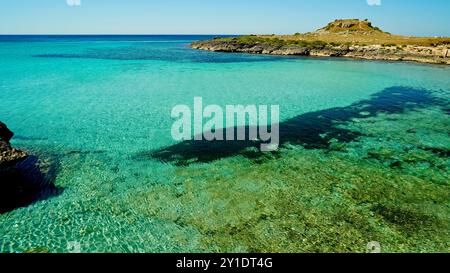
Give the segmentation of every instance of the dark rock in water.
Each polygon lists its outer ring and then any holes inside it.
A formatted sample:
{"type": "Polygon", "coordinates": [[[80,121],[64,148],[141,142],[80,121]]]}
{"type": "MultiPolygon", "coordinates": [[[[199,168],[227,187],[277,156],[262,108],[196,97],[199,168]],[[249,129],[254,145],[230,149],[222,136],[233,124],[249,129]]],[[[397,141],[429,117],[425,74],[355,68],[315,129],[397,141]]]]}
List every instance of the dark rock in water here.
{"type": "Polygon", "coordinates": [[[4,123],[0,122],[0,167],[3,166],[9,166],[14,164],[21,160],[25,159],[28,155],[24,152],[13,148],[12,147],[9,142],[11,138],[12,138],[14,134],[7,127],[4,123]]]}
{"type": "Polygon", "coordinates": [[[10,140],[13,136],[14,135],[13,132],[10,131],[5,124],[0,121],[0,140],[5,140],[3,141],[9,142],[10,140]]]}
{"type": "Polygon", "coordinates": [[[9,142],[4,141],[0,139],[0,168],[3,166],[9,166],[22,160],[26,158],[28,156],[25,152],[12,148],[9,142]]]}
{"type": "Polygon", "coordinates": [[[0,213],[10,211],[16,208],[28,205],[38,200],[41,200],[56,195],[62,191],[53,185],[52,179],[53,171],[46,173],[41,172],[40,163],[36,157],[30,156],[24,152],[13,148],[9,142],[14,134],[8,129],[4,123],[0,122],[0,213]]]}
{"type": "Polygon", "coordinates": [[[14,133],[9,130],[4,123],[0,121],[0,140],[9,141],[10,141],[14,134],[14,133]]]}
{"type": "Polygon", "coordinates": [[[41,170],[38,159],[33,156],[28,156],[27,158],[13,166],[7,167],[0,167],[0,213],[11,211],[17,208],[27,206],[37,201],[46,199],[50,197],[55,196],[61,193],[62,189],[54,186],[52,174],[44,173],[41,170]]]}

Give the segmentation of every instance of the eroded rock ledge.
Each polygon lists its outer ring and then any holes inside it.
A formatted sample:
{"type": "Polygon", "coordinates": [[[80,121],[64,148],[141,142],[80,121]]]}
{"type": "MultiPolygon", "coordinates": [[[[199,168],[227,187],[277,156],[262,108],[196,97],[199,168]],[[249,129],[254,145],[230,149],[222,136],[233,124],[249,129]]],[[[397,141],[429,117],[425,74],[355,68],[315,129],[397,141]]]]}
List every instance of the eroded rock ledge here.
{"type": "Polygon", "coordinates": [[[14,134],[9,130],[5,124],[0,121],[0,168],[5,168],[11,166],[20,161],[24,159],[28,156],[25,152],[16,149],[11,146],[10,141],[14,134]]]}
{"type": "Polygon", "coordinates": [[[216,39],[208,41],[201,41],[192,43],[191,47],[195,49],[219,52],[248,53],[253,54],[285,55],[304,56],[329,57],[342,57],[372,60],[405,61],[409,61],[434,64],[443,64],[450,65],[450,50],[447,44],[433,47],[408,45],[400,46],[376,45],[333,45],[332,43],[320,42],[303,43],[302,45],[288,44],[281,44],[277,45],[270,41],[265,42],[257,39],[253,42],[242,42],[238,39],[228,38],[230,39],[216,39]]]}

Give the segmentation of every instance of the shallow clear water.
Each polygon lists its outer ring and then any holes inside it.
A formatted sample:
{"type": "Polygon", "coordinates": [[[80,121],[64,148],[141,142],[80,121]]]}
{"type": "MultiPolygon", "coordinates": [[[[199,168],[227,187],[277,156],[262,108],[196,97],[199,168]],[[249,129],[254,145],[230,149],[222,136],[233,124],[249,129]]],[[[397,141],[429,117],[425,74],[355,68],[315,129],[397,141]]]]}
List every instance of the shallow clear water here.
{"type": "MultiPolygon", "coordinates": [[[[205,237],[213,236],[192,221],[180,224],[177,217],[167,217],[159,212],[147,213],[146,206],[162,205],[160,209],[182,215],[195,212],[198,221],[212,209],[219,215],[229,209],[229,200],[209,207],[215,200],[205,196],[212,186],[201,187],[204,178],[218,181],[229,176],[245,185],[257,187],[254,183],[247,184],[248,176],[238,174],[236,169],[257,168],[260,162],[244,156],[243,150],[203,150],[203,154],[177,150],[169,132],[173,122],[170,116],[171,108],[178,104],[193,105],[194,96],[202,96],[205,104],[276,104],[280,104],[282,143],[321,150],[321,144],[311,132],[302,133],[296,126],[310,122],[317,126],[320,133],[331,133],[339,141],[356,143],[355,136],[345,136],[343,131],[330,131],[330,121],[322,122],[316,118],[320,114],[338,117],[336,122],[348,125],[359,112],[372,118],[381,110],[395,115],[414,107],[436,109],[439,117],[448,117],[447,99],[450,95],[450,69],[446,67],[406,63],[373,62],[334,59],[296,58],[203,52],[189,49],[186,45],[195,40],[212,38],[205,36],[76,37],[0,37],[0,118],[15,134],[13,145],[31,152],[49,165],[53,175],[52,181],[61,191],[29,205],[0,215],[0,252],[20,252],[38,249],[54,252],[66,252],[68,242],[80,242],[83,251],[90,252],[250,251],[249,245],[241,245],[235,237],[235,245],[225,248],[218,243],[205,243],[205,237]],[[197,179],[193,201],[175,201],[162,194],[153,194],[162,188],[175,191],[191,179],[197,179]],[[173,153],[167,157],[152,156],[154,151],[173,153]],[[170,159],[177,156],[190,161],[180,164],[170,159]],[[155,197],[149,204],[143,202],[142,195],[155,197]],[[352,105],[360,110],[347,110],[352,105]],[[186,176],[185,171],[195,172],[186,176]]],[[[440,122],[441,130],[423,132],[431,147],[449,148],[447,124],[440,122]]],[[[281,185],[286,178],[282,174],[267,179],[274,185],[281,185]]],[[[216,184],[215,190],[224,192],[228,185],[216,184]]],[[[282,152],[275,161],[290,158],[282,152]]],[[[246,210],[239,202],[231,208],[246,210]]],[[[360,143],[370,146],[370,142],[359,139],[360,143]]],[[[448,193],[448,185],[444,185],[444,193],[448,193]]],[[[448,213],[448,206],[444,207],[443,214],[448,213]]]]}

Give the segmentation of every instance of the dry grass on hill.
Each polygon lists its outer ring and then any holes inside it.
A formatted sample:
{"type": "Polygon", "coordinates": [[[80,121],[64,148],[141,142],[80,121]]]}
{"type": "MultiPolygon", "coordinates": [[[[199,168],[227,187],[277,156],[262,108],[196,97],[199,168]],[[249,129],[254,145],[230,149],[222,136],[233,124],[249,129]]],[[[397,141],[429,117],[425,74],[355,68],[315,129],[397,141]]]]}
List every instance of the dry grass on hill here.
{"type": "Polygon", "coordinates": [[[258,37],[272,39],[276,38],[287,41],[321,41],[329,43],[339,43],[337,44],[347,43],[363,45],[408,45],[427,46],[450,45],[450,37],[418,37],[395,35],[385,32],[374,26],[367,20],[362,21],[355,19],[345,19],[343,20],[336,20],[325,27],[314,32],[302,34],[298,33],[293,35],[258,35],[258,37]]]}

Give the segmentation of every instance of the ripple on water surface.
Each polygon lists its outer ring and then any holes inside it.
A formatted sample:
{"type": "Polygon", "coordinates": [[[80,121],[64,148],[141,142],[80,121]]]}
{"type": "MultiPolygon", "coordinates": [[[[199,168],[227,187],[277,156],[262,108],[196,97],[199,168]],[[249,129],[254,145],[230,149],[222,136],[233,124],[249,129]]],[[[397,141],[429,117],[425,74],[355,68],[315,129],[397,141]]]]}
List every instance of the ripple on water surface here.
{"type": "Polygon", "coordinates": [[[193,37],[148,37],[139,41],[126,38],[89,40],[74,37],[51,41],[41,38],[32,42],[0,41],[0,101],[0,118],[17,134],[12,144],[39,156],[39,165],[49,183],[59,190],[57,194],[43,195],[30,204],[0,214],[0,252],[68,252],[68,242],[79,242],[82,252],[183,252],[187,251],[288,252],[333,252],[364,251],[368,241],[379,241],[385,251],[447,251],[449,234],[449,125],[450,69],[440,66],[327,59],[288,58],[216,53],[190,50],[186,46],[193,37]],[[261,154],[253,142],[210,143],[206,142],[174,142],[170,135],[172,107],[178,104],[192,105],[194,96],[202,96],[205,104],[279,104],[281,113],[280,133],[282,147],[277,153],[261,154]]]}

